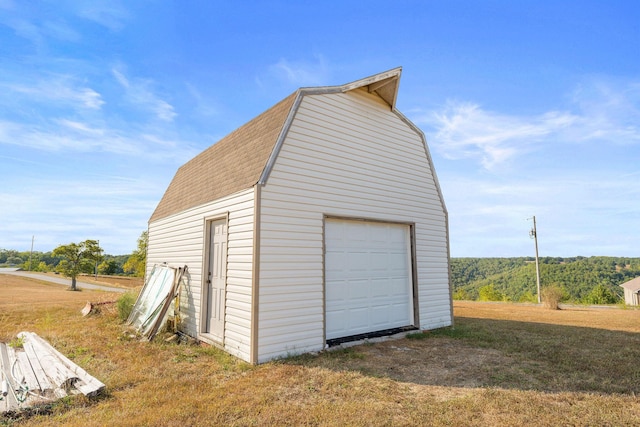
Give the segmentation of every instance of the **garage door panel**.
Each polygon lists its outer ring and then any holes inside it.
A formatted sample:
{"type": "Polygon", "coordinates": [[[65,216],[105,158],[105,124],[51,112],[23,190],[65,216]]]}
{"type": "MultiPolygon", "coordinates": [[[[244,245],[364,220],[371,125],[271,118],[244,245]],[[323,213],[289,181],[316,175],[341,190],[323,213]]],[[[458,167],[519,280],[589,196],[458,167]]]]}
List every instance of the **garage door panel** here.
{"type": "Polygon", "coordinates": [[[378,251],[379,252],[374,252],[370,254],[370,264],[374,270],[388,270],[388,252],[384,252],[378,251]]]}
{"type": "Polygon", "coordinates": [[[333,311],[335,310],[339,302],[344,300],[342,292],[338,288],[335,282],[326,281],[325,299],[327,304],[327,311],[329,311],[329,305],[333,311]]]}
{"type": "Polygon", "coordinates": [[[396,296],[403,297],[403,299],[406,294],[407,277],[391,277],[388,282],[388,296],[392,297],[396,296]]]}
{"type": "Polygon", "coordinates": [[[343,334],[346,329],[347,319],[346,312],[342,311],[335,311],[331,312],[327,312],[327,316],[331,315],[334,320],[336,326],[335,327],[335,333],[338,334],[343,334]],[[343,325],[342,329],[338,329],[339,325],[343,325]]]}
{"type": "Polygon", "coordinates": [[[393,322],[405,321],[406,317],[406,307],[403,300],[391,305],[389,311],[389,315],[393,322]]]}
{"type": "Polygon", "coordinates": [[[367,301],[369,297],[369,280],[350,280],[343,283],[346,288],[347,296],[347,300],[352,300],[367,301]]]}
{"type": "Polygon", "coordinates": [[[369,311],[366,306],[361,308],[353,309],[348,310],[349,320],[350,320],[349,325],[350,327],[358,329],[367,328],[369,321],[369,311]]]}
{"type": "Polygon", "coordinates": [[[413,323],[413,295],[410,267],[409,227],[403,225],[356,221],[327,220],[325,224],[325,255],[326,338],[330,339],[407,326],[413,323]]]}
{"type": "Polygon", "coordinates": [[[347,241],[346,246],[351,248],[366,247],[368,239],[367,231],[365,229],[349,227],[345,225],[341,226],[344,231],[343,236],[345,236],[347,241]]]}
{"type": "Polygon", "coordinates": [[[326,272],[330,272],[341,271],[345,269],[347,265],[347,260],[343,252],[337,252],[327,252],[325,255],[326,272]]]}
{"type": "MultiPolygon", "coordinates": [[[[371,321],[371,325],[375,327],[375,330],[382,330],[389,329],[385,326],[388,324],[389,320],[387,313],[385,311],[379,310],[375,311],[375,310],[371,312],[372,317],[371,321]]],[[[363,331],[366,332],[372,332],[370,331],[363,331]]]]}
{"type": "Polygon", "coordinates": [[[392,294],[390,293],[389,280],[384,278],[383,278],[381,279],[372,279],[370,283],[371,283],[371,294],[372,298],[376,297],[386,299],[392,294]]]}
{"type": "Polygon", "coordinates": [[[407,255],[405,251],[404,253],[389,253],[387,259],[386,265],[389,270],[393,271],[400,272],[404,275],[406,272],[406,266],[405,264],[407,255]]]}
{"type": "Polygon", "coordinates": [[[345,257],[348,261],[348,263],[344,270],[346,270],[353,274],[358,271],[362,272],[367,271],[370,265],[369,254],[365,252],[350,252],[352,253],[347,253],[345,257]]]}

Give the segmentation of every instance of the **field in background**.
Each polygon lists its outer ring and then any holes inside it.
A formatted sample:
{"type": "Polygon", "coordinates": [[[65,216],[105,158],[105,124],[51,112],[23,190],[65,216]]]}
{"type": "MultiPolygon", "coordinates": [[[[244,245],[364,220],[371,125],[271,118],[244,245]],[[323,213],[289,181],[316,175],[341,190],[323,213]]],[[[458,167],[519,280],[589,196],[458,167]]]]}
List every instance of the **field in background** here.
{"type": "Polygon", "coordinates": [[[77,398],[60,401],[48,408],[46,413],[18,421],[0,418],[0,425],[42,426],[47,425],[87,426],[118,425],[473,425],[640,425],[640,364],[640,310],[574,307],[554,312],[533,306],[498,303],[455,302],[456,327],[378,343],[374,343],[313,355],[305,355],[252,367],[214,348],[162,342],[144,343],[130,337],[112,309],[84,318],[79,313],[85,302],[107,300],[117,295],[94,291],[71,292],[58,285],[49,285],[19,277],[0,275],[0,341],[9,342],[20,330],[34,331],[108,386],[106,395],[96,400],[77,398]]]}
{"type": "Polygon", "coordinates": [[[30,313],[36,318],[41,314],[40,309],[46,313],[62,309],[71,309],[75,306],[79,313],[87,301],[97,302],[117,299],[119,295],[114,293],[86,290],[72,292],[62,285],[6,274],[0,274],[0,326],[1,330],[14,326],[6,323],[4,319],[10,320],[10,315],[23,312],[30,313]]]}
{"type": "Polygon", "coordinates": [[[100,284],[112,286],[130,288],[132,289],[141,288],[144,283],[142,278],[138,277],[118,276],[114,276],[98,275],[96,279],[95,276],[89,275],[83,275],[78,277],[78,280],[81,281],[94,284],[100,284]]]}
{"type": "MultiPolygon", "coordinates": [[[[139,291],[142,287],[145,281],[140,277],[108,275],[98,275],[97,277],[93,275],[82,274],[76,277],[78,282],[84,282],[92,284],[109,286],[130,289],[139,291]]],[[[34,276],[33,280],[38,280],[37,275],[45,275],[57,279],[61,279],[67,282],[70,288],[71,283],[71,279],[60,274],[52,272],[42,273],[44,272],[33,272],[34,276]]],[[[0,276],[10,276],[7,274],[0,274],[0,276]]],[[[82,285],[77,286],[82,290],[82,285]]]]}

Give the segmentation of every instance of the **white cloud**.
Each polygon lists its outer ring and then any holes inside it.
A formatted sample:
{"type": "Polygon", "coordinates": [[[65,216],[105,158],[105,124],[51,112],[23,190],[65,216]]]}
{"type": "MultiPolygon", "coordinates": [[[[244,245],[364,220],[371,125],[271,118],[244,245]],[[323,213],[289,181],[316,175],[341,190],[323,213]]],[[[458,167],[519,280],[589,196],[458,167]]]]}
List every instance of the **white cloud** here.
{"type": "Polygon", "coordinates": [[[69,150],[83,152],[93,151],[100,148],[106,149],[113,152],[118,152],[119,148],[117,144],[109,143],[111,138],[103,135],[103,139],[95,138],[97,131],[88,134],[89,126],[80,123],[67,120],[59,120],[58,123],[42,125],[23,124],[7,121],[0,121],[0,144],[18,145],[22,147],[48,151],[69,150]]]}
{"type": "Polygon", "coordinates": [[[113,70],[112,68],[112,73],[120,85],[126,89],[130,89],[130,85],[128,80],[124,75],[123,73],[114,68],[113,70]]]}
{"type": "MultiPolygon", "coordinates": [[[[88,79],[66,74],[27,72],[20,74],[13,70],[4,70],[0,85],[0,146],[21,147],[40,151],[78,153],[108,153],[130,156],[142,156],[154,162],[166,162],[171,165],[188,160],[187,156],[194,155],[199,136],[185,136],[185,131],[177,130],[170,124],[176,115],[171,105],[151,92],[152,82],[128,77],[120,69],[106,70],[107,76],[114,78],[125,91],[109,91],[109,83],[102,87],[109,101],[109,106],[102,95],[88,83],[88,79]],[[179,147],[179,154],[170,151],[179,147]],[[142,109],[143,114],[136,114],[142,109]]],[[[81,65],[74,69],[83,69],[81,65]]]]}
{"type": "Polygon", "coordinates": [[[105,134],[104,129],[95,128],[91,127],[86,123],[65,119],[61,119],[57,121],[63,126],[74,131],[78,131],[90,135],[97,136],[101,136],[105,134]]]}
{"type": "Polygon", "coordinates": [[[170,138],[160,132],[157,128],[125,129],[118,129],[96,126],[90,123],[67,119],[57,119],[38,124],[24,124],[0,120],[0,145],[4,144],[39,150],[54,152],[64,151],[75,152],[97,152],[110,153],[135,157],[141,157],[155,161],[168,162],[173,165],[187,160],[197,154],[197,150],[187,141],[170,138]],[[179,154],[168,149],[180,147],[179,154]]]}
{"type": "Polygon", "coordinates": [[[276,63],[268,67],[269,74],[277,79],[295,87],[308,86],[316,86],[326,84],[330,72],[328,64],[322,55],[314,55],[314,61],[292,61],[282,58],[276,63]]]}
{"type": "Polygon", "coordinates": [[[519,115],[489,111],[474,103],[449,101],[442,110],[426,113],[413,112],[417,115],[416,122],[425,125],[432,130],[429,142],[440,154],[449,159],[471,158],[480,162],[484,169],[490,170],[514,160],[522,154],[537,150],[544,144],[571,144],[595,142],[608,142],[618,144],[636,144],[640,141],[640,84],[633,82],[622,84],[604,80],[593,80],[582,84],[572,95],[570,108],[563,111],[553,110],[536,115],[519,115]]]}
{"type": "Polygon", "coordinates": [[[174,110],[173,106],[165,101],[161,100],[156,100],[154,109],[159,119],[166,121],[172,121],[177,114],[174,110]]]}
{"type": "Polygon", "coordinates": [[[505,162],[531,149],[532,144],[575,123],[579,119],[569,113],[551,112],[534,117],[520,117],[483,110],[479,105],[468,103],[460,103],[451,102],[441,111],[433,113],[420,121],[425,122],[435,129],[435,133],[431,140],[435,146],[446,158],[455,159],[472,157],[478,158],[485,169],[491,169],[495,166],[505,162]]]}
{"type": "Polygon", "coordinates": [[[105,103],[102,99],[100,94],[93,90],[89,88],[83,88],[77,95],[77,99],[85,105],[85,107],[94,109],[98,109],[105,103]]]}
{"type": "Polygon", "coordinates": [[[206,117],[212,117],[216,116],[220,113],[219,108],[215,105],[213,101],[204,96],[198,88],[192,84],[187,83],[186,85],[187,91],[195,102],[195,113],[201,116],[206,117]]]}
{"type": "Polygon", "coordinates": [[[5,20],[5,24],[14,30],[17,35],[28,40],[29,40],[37,46],[41,47],[44,43],[45,38],[42,32],[38,26],[26,20],[14,18],[6,21],[5,20]]]}
{"type": "Polygon", "coordinates": [[[81,40],[81,35],[67,23],[67,20],[57,15],[64,13],[61,8],[56,9],[57,13],[44,12],[36,7],[31,8],[23,2],[19,4],[10,2],[0,2],[0,8],[8,12],[0,14],[0,23],[12,29],[16,35],[32,42],[36,48],[41,49],[45,47],[50,40],[60,40],[66,42],[77,42],[81,40]]]}
{"type": "Polygon", "coordinates": [[[71,42],[77,42],[81,40],[81,35],[64,21],[62,20],[53,21],[51,20],[46,20],[42,25],[42,31],[44,35],[48,37],[52,37],[56,39],[71,42]]]}
{"type": "Polygon", "coordinates": [[[78,15],[84,18],[97,23],[105,27],[114,32],[119,31],[123,28],[130,17],[129,13],[118,0],[90,0],[84,2],[79,6],[78,15]]]}
{"type": "Polygon", "coordinates": [[[83,108],[96,110],[100,109],[105,102],[102,98],[101,94],[91,88],[80,85],[75,81],[76,79],[68,75],[62,75],[49,78],[41,78],[36,81],[29,84],[23,84],[7,83],[2,85],[8,90],[20,94],[28,95],[29,102],[36,102],[41,103],[45,101],[50,102],[67,104],[73,108],[83,108]]]}
{"type": "Polygon", "coordinates": [[[139,79],[131,80],[125,76],[123,72],[116,68],[112,68],[112,73],[117,81],[126,91],[126,97],[132,104],[151,112],[159,119],[166,122],[171,122],[177,115],[173,106],[156,95],[151,89],[152,83],[150,80],[139,79]]]}
{"type": "Polygon", "coordinates": [[[146,228],[146,224],[161,194],[162,188],[150,179],[144,181],[112,176],[99,177],[84,175],[81,179],[57,179],[54,186],[43,185],[39,180],[22,179],[19,192],[11,189],[0,190],[0,196],[5,203],[13,208],[0,211],[0,224],[11,224],[11,231],[3,234],[0,246],[25,250],[35,234],[36,250],[49,251],[58,245],[90,238],[99,239],[102,247],[110,254],[129,254],[135,247],[137,237],[146,228]]]}
{"type": "Polygon", "coordinates": [[[533,224],[526,219],[536,214],[541,256],[616,255],[630,256],[631,240],[640,238],[636,225],[640,219],[640,203],[634,195],[636,191],[624,173],[608,170],[548,170],[533,179],[528,179],[518,174],[507,178],[486,174],[473,174],[469,176],[440,174],[441,182],[449,213],[452,256],[517,256],[533,254],[533,246],[526,234],[533,224]],[[608,232],[601,231],[605,226],[608,232]]]}
{"type": "Polygon", "coordinates": [[[640,143],[640,81],[621,81],[609,78],[588,78],[574,90],[571,96],[571,101],[579,109],[582,119],[581,126],[568,129],[566,139],[581,142],[593,140],[601,140],[613,143],[626,145],[640,143]]]}

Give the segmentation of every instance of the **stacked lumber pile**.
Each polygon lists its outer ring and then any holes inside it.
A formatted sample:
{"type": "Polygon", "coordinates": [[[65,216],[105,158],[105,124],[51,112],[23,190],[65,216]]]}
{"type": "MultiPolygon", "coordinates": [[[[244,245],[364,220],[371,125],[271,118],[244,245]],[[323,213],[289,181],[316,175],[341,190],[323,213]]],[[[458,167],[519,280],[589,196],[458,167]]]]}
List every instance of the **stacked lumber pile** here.
{"type": "Polygon", "coordinates": [[[17,342],[22,345],[13,347],[0,342],[0,413],[18,410],[50,402],[69,395],[82,394],[89,396],[97,395],[104,390],[105,385],[93,377],[59,352],[35,333],[21,332],[18,336],[17,342]]]}

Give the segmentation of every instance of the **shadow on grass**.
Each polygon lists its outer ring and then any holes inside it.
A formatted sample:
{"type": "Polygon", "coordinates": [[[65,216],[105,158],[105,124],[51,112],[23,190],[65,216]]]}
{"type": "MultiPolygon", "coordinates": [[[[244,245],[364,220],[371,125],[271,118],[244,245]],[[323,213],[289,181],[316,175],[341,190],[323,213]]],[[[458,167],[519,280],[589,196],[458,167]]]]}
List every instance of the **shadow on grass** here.
{"type": "Polygon", "coordinates": [[[388,378],[398,381],[427,385],[455,387],[493,387],[550,392],[581,392],[634,395],[640,392],[640,334],[591,328],[515,321],[456,317],[456,328],[448,328],[410,335],[406,338],[324,352],[318,355],[304,355],[288,359],[286,363],[314,366],[340,371],[355,371],[368,376],[388,378]]]}

